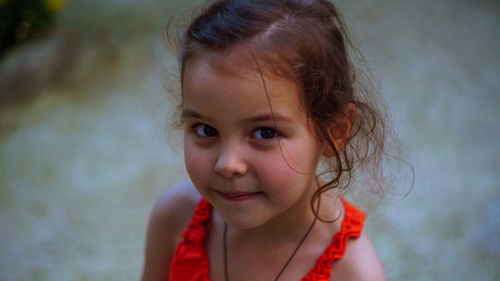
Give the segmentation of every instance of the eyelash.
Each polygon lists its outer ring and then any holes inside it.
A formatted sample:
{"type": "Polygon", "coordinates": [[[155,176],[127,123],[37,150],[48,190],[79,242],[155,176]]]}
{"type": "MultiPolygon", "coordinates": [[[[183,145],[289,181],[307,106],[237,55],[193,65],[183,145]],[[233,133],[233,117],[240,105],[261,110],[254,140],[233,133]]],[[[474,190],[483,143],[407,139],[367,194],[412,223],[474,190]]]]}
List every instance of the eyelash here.
{"type": "MultiPolygon", "coordinates": [[[[261,142],[268,142],[272,141],[281,135],[279,131],[273,128],[269,127],[258,127],[252,131],[252,137],[256,139],[261,142]],[[273,132],[265,132],[267,133],[271,133],[274,135],[268,138],[264,138],[263,139],[262,134],[264,130],[270,130],[273,132]],[[258,134],[259,130],[262,133],[258,134]],[[256,136],[260,134],[260,137],[256,136]]],[[[205,138],[216,137],[218,136],[218,133],[216,129],[206,124],[200,123],[198,123],[193,125],[193,130],[196,135],[201,138],[205,138]],[[213,130],[212,133],[214,135],[206,135],[206,132],[204,132],[204,129],[209,129],[213,130]]]]}

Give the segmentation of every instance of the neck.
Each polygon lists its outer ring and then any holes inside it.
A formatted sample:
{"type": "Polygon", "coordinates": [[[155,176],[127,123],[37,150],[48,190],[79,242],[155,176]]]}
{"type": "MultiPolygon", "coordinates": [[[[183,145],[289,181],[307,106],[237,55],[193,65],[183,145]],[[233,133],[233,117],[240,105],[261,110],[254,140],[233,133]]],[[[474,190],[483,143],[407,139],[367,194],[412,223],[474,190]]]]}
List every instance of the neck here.
{"type": "Polygon", "coordinates": [[[274,244],[281,242],[288,243],[286,242],[294,243],[303,236],[306,229],[310,226],[314,219],[314,216],[309,203],[304,206],[299,206],[291,212],[285,212],[275,217],[264,224],[257,228],[243,230],[229,227],[230,232],[234,239],[246,241],[250,239],[259,244],[274,244]]]}

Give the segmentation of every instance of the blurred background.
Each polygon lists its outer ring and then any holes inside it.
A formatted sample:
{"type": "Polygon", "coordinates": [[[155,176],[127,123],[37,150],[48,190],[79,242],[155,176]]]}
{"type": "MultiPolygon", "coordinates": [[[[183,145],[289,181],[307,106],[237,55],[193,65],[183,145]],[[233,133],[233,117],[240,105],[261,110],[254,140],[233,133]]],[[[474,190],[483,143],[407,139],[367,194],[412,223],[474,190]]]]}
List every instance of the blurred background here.
{"type": "MultiPolygon", "coordinates": [[[[145,232],[150,211],[157,197],[172,183],[185,178],[180,137],[167,138],[169,115],[175,101],[167,95],[179,87],[169,74],[177,72],[175,59],[167,48],[163,33],[168,18],[173,15],[189,14],[202,1],[104,0],[100,1],[66,0],[0,0],[0,281],[38,280],[138,280],[142,269],[145,232]]],[[[386,203],[369,213],[367,229],[385,266],[389,280],[500,280],[500,126],[500,5],[499,1],[427,0],[417,1],[369,0],[351,1],[335,1],[344,16],[357,44],[365,54],[391,108],[395,128],[408,152],[407,160],[414,166],[416,175],[414,187],[405,199],[386,203]]]]}

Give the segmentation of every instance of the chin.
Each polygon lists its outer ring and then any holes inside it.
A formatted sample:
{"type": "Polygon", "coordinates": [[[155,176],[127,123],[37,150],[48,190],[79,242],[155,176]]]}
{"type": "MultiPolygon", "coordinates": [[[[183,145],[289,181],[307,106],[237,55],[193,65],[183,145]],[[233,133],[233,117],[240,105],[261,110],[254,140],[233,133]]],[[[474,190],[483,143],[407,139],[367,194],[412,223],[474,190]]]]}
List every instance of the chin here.
{"type": "Polygon", "coordinates": [[[239,215],[234,213],[234,212],[230,214],[226,214],[223,212],[217,211],[219,215],[224,221],[225,222],[232,227],[241,230],[248,230],[256,228],[260,227],[268,221],[263,218],[257,218],[256,216],[245,214],[239,215]]]}

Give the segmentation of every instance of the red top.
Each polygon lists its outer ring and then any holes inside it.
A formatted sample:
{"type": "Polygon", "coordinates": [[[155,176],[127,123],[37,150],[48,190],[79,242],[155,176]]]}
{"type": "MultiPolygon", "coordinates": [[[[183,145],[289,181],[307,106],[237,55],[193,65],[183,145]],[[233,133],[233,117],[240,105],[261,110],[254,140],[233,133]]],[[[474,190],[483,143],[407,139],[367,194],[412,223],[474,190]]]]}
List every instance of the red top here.
{"type": "MultiPolygon", "coordinates": [[[[211,217],[212,209],[211,205],[205,199],[201,199],[197,207],[193,217],[187,229],[183,234],[183,240],[178,245],[174,256],[170,265],[170,281],[210,281],[209,276],[209,264],[207,255],[204,245],[208,234],[206,229],[211,217]]],[[[343,204],[345,214],[342,224],[341,230],[334,235],[331,243],[317,260],[315,267],[311,269],[307,275],[302,278],[302,281],[325,281],[330,279],[332,263],[337,260],[343,257],[347,244],[348,239],[352,237],[359,237],[361,234],[365,217],[365,214],[349,203],[341,197],[343,204]]]]}

